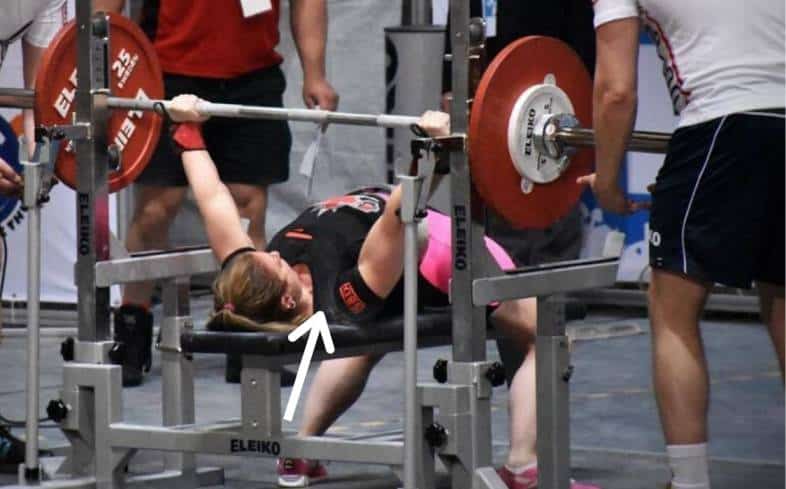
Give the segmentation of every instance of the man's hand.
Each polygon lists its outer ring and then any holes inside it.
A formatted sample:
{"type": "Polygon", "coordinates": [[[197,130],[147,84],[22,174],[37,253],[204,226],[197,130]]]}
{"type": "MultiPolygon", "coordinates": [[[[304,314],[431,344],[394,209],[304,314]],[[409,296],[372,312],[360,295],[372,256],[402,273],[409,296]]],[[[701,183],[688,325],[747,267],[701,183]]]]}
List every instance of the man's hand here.
{"type": "Polygon", "coordinates": [[[335,90],[325,78],[307,79],[303,83],[303,98],[305,103],[308,108],[312,109],[318,106],[322,110],[335,111],[338,105],[339,97],[335,90]]]}
{"type": "Polygon", "coordinates": [[[637,202],[626,198],[622,189],[616,184],[606,184],[598,181],[596,174],[582,176],[577,179],[576,183],[582,185],[589,185],[600,207],[609,212],[624,215],[636,212],[640,210],[648,209],[650,206],[650,202],[637,202]]]}
{"type": "Polygon", "coordinates": [[[166,110],[169,116],[173,121],[178,123],[183,122],[202,122],[209,119],[209,115],[202,114],[198,111],[197,104],[202,101],[199,97],[189,94],[175,96],[167,105],[166,110]]]}
{"type": "Polygon", "coordinates": [[[434,137],[446,136],[450,135],[450,117],[448,113],[437,111],[426,111],[421,117],[417,125],[431,136],[434,137]]]}
{"type": "Polygon", "coordinates": [[[325,51],[328,25],[327,0],[290,0],[290,23],[293,39],[300,59],[303,72],[303,87],[302,94],[305,105],[311,109],[319,106],[321,110],[333,111],[337,109],[339,98],[335,91],[326,78],[325,71],[325,51]]]}
{"type": "Polygon", "coordinates": [[[21,176],[9,165],[0,157],[0,195],[11,197],[20,197],[23,189],[22,185],[23,183],[21,176]]]}

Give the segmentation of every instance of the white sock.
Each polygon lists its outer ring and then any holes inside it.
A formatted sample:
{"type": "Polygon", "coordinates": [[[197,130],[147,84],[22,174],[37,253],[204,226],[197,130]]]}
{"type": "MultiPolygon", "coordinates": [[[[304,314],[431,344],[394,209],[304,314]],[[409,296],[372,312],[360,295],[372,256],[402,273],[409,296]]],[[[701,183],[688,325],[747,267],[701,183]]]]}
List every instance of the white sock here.
{"type": "Polygon", "coordinates": [[[683,445],[669,445],[666,447],[669,460],[669,464],[673,474],[671,483],[673,489],[710,489],[710,485],[707,456],[707,443],[683,445]]]}
{"type": "Polygon", "coordinates": [[[515,466],[515,467],[505,464],[505,468],[512,473],[516,475],[522,474],[526,471],[537,467],[537,461],[521,466],[515,466]]]}

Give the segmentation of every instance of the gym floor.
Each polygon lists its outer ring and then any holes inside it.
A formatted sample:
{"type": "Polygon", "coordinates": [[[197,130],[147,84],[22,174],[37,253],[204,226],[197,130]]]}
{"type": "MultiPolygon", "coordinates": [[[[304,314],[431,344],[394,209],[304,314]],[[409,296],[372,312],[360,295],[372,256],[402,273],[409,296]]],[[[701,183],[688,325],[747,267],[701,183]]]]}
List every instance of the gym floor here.
{"type": "MultiPolygon", "coordinates": [[[[572,361],[575,366],[571,396],[573,477],[609,489],[652,489],[664,487],[669,475],[665,460],[663,443],[650,383],[649,328],[641,309],[617,310],[592,311],[585,320],[569,324],[575,339],[572,361]]],[[[703,332],[711,370],[712,398],[710,415],[712,484],[714,489],[779,489],[784,487],[784,391],[773,352],[764,328],[750,317],[713,316],[704,322],[703,332]]],[[[377,367],[362,398],[328,433],[333,436],[360,437],[370,433],[391,439],[401,439],[401,387],[403,383],[402,354],[390,354],[377,367]]],[[[240,417],[239,386],[224,383],[224,358],[219,356],[197,356],[197,422],[240,417]]],[[[22,331],[6,327],[0,349],[0,371],[5,376],[0,392],[0,412],[9,419],[24,417],[24,337],[22,331]]],[[[275,488],[275,461],[270,459],[199,456],[200,465],[225,467],[228,488],[275,488]]],[[[396,489],[400,485],[392,472],[384,466],[332,463],[327,466],[331,477],[316,486],[323,489],[354,488],[396,489]]],[[[160,423],[160,364],[156,355],[153,372],[142,387],[124,390],[125,419],[129,421],[151,424],[160,423]]],[[[42,405],[55,396],[61,381],[59,345],[66,331],[45,327],[41,347],[42,371],[42,405]]],[[[497,388],[493,400],[494,463],[503,462],[507,444],[507,394],[505,388],[497,388]]],[[[419,357],[420,379],[431,380],[430,370],[436,358],[449,358],[449,347],[422,350],[419,357]]],[[[142,452],[133,459],[130,470],[135,473],[154,472],[162,466],[159,453],[142,452]]],[[[62,444],[64,439],[57,429],[43,429],[44,446],[62,444]]],[[[195,318],[205,318],[210,303],[204,297],[191,303],[195,318]]],[[[1,475],[0,485],[14,483],[15,476],[1,475]]],[[[489,358],[498,358],[494,343],[488,342],[489,358]]],[[[449,480],[443,475],[439,488],[449,488],[449,480]]],[[[282,392],[282,402],[287,402],[289,391],[282,392]]]]}

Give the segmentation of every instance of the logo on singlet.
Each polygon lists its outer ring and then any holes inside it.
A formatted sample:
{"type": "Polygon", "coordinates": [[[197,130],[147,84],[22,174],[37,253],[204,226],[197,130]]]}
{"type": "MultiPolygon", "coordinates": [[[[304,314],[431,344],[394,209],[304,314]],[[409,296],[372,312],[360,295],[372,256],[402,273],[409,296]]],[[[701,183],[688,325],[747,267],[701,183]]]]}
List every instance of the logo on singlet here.
{"type": "Polygon", "coordinates": [[[381,209],[380,201],[374,197],[366,195],[346,195],[344,196],[334,197],[315,204],[310,208],[320,216],[329,211],[335,212],[343,208],[352,208],[367,214],[379,213],[381,209]]]}
{"type": "Polygon", "coordinates": [[[343,302],[351,313],[357,315],[361,313],[365,310],[366,306],[365,302],[361,299],[350,282],[345,282],[339,286],[339,293],[343,302]]]}

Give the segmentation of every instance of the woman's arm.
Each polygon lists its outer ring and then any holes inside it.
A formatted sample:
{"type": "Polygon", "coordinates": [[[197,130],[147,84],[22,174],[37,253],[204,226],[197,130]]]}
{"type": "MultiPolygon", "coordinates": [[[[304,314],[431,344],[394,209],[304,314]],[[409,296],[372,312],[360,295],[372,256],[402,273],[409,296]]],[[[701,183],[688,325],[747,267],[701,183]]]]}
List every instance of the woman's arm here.
{"type": "Polygon", "coordinates": [[[372,226],[364,241],[358,260],[358,269],[361,277],[365,283],[378,297],[383,298],[388,296],[399,280],[403,271],[404,245],[404,226],[398,214],[401,201],[401,185],[396,186],[387,202],[383,213],[372,226]]]}
{"type": "Polygon", "coordinates": [[[253,242],[243,230],[236,205],[226,185],[220,180],[215,164],[204,146],[201,136],[201,122],[207,119],[196,110],[196,105],[200,99],[192,95],[181,95],[174,98],[168,106],[166,111],[175,123],[182,123],[173,134],[174,143],[182,149],[182,161],[186,176],[203,220],[210,246],[219,261],[223,261],[229,254],[241,247],[253,246],[253,242]]]}
{"type": "MultiPolygon", "coordinates": [[[[364,241],[358,261],[358,270],[365,284],[379,297],[384,298],[388,296],[398,282],[403,272],[404,246],[404,227],[398,213],[401,206],[401,186],[397,185],[392,192],[381,217],[375,222],[364,241]]],[[[422,116],[418,125],[432,136],[446,136],[450,134],[450,122],[448,113],[429,111],[422,116]]]]}
{"type": "Polygon", "coordinates": [[[236,205],[226,185],[220,181],[214,162],[207,151],[187,151],[182,154],[182,160],[184,169],[202,218],[210,246],[220,263],[231,253],[241,247],[254,247],[253,242],[243,230],[236,205]]]}

